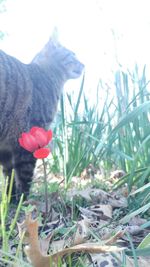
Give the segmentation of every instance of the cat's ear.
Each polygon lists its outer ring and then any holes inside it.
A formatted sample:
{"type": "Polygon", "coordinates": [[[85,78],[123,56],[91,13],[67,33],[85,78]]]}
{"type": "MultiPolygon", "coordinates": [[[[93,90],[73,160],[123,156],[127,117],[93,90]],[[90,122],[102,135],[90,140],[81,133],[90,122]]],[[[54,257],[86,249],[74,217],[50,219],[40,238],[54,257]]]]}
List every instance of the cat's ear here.
{"type": "Polygon", "coordinates": [[[49,40],[49,44],[53,46],[58,46],[59,44],[59,40],[58,35],[59,37],[58,29],[56,26],[53,30],[52,34],[49,40]]]}

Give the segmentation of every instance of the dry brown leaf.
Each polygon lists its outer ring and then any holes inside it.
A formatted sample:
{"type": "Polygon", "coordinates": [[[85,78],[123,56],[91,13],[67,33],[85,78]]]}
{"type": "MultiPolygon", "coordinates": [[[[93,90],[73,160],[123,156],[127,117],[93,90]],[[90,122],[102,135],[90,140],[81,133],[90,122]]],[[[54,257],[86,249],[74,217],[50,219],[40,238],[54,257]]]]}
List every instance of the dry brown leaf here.
{"type": "Polygon", "coordinates": [[[88,221],[85,217],[84,219],[78,222],[76,227],[76,231],[74,235],[73,236],[71,245],[75,245],[83,243],[86,241],[89,235],[89,230],[90,224],[89,219],[88,221]]]}
{"type": "Polygon", "coordinates": [[[95,213],[96,214],[98,214],[96,215],[102,218],[100,219],[104,219],[104,220],[112,218],[112,206],[107,204],[108,205],[102,204],[98,204],[100,205],[95,205],[90,207],[89,209],[95,213]]]}
{"type": "Polygon", "coordinates": [[[90,208],[85,208],[79,207],[79,209],[83,216],[85,216],[89,219],[91,219],[94,215],[96,219],[97,215],[97,214],[89,209],[90,208]]]}
{"type": "Polygon", "coordinates": [[[52,232],[51,234],[50,234],[46,237],[41,239],[41,237],[39,241],[40,243],[40,249],[43,254],[47,254],[47,253],[49,249],[49,245],[51,240],[53,236],[52,232]]]}
{"type": "Polygon", "coordinates": [[[92,201],[95,203],[102,203],[106,204],[106,203],[112,206],[113,207],[127,207],[127,201],[126,197],[125,197],[120,194],[116,192],[113,192],[110,194],[101,189],[91,188],[92,187],[88,187],[82,190],[72,189],[68,190],[67,195],[68,199],[72,200],[74,196],[80,196],[87,200],[88,201],[92,201]]]}
{"type": "Polygon", "coordinates": [[[111,207],[117,208],[121,208],[119,207],[123,208],[124,206],[124,208],[128,206],[127,198],[117,191],[115,192],[116,191],[112,192],[111,192],[108,197],[109,198],[109,202],[107,202],[111,205],[113,206],[111,207]]]}
{"type": "Polygon", "coordinates": [[[116,241],[120,238],[122,238],[125,233],[126,230],[121,230],[119,231],[112,236],[108,239],[104,242],[106,243],[104,244],[109,245],[116,243],[116,241]]]}
{"type": "MultiPolygon", "coordinates": [[[[41,251],[40,244],[38,238],[38,224],[37,220],[33,220],[31,219],[31,215],[29,214],[26,218],[26,220],[21,224],[22,226],[20,232],[21,235],[21,231],[25,232],[25,235],[29,245],[25,247],[25,252],[27,256],[31,262],[34,267],[57,267],[58,265],[58,261],[62,256],[76,252],[87,252],[92,254],[91,258],[92,256],[93,262],[97,262],[97,266],[105,266],[106,264],[113,267],[116,266],[120,267],[120,265],[122,258],[121,251],[125,248],[119,248],[115,246],[102,246],[98,244],[94,243],[86,243],[78,245],[63,249],[61,244],[61,250],[51,255],[46,255],[41,251]],[[117,256],[119,263],[116,262],[116,257],[114,257],[109,253],[111,252],[115,252],[115,256],[117,256]],[[105,253],[105,255],[100,255],[99,253],[105,253]],[[99,254],[93,255],[93,254],[93,253],[97,253],[99,254]]],[[[139,257],[138,259],[138,263],[140,267],[147,267],[150,263],[150,259],[148,258],[144,259],[146,258],[139,257]]],[[[106,241],[108,243],[107,244],[115,241],[116,239],[122,235],[122,232],[117,232],[111,239],[106,241]]],[[[129,267],[133,267],[134,265],[134,260],[130,257],[126,256],[127,266],[129,267]]]]}
{"type": "MultiPolygon", "coordinates": [[[[25,235],[26,233],[26,238],[29,245],[25,247],[25,252],[28,258],[31,262],[34,267],[42,267],[40,266],[48,267],[50,266],[49,261],[49,257],[42,254],[40,250],[40,246],[38,238],[38,224],[37,220],[32,220],[31,218],[31,214],[30,214],[26,216],[26,219],[22,224],[26,230],[25,235]]],[[[53,266],[52,264],[51,266],[53,266]]]]}
{"type": "Polygon", "coordinates": [[[84,198],[89,201],[91,200],[90,193],[92,189],[91,188],[87,188],[83,190],[73,189],[68,190],[67,195],[68,199],[71,199],[72,201],[73,197],[78,196],[80,196],[84,198]]]}
{"type": "Polygon", "coordinates": [[[143,228],[142,230],[141,227],[136,225],[130,225],[132,226],[127,226],[126,229],[126,231],[130,233],[132,235],[136,235],[143,232],[143,228]]]}
{"type": "Polygon", "coordinates": [[[140,217],[140,216],[136,216],[130,219],[132,220],[129,221],[129,225],[135,225],[139,226],[147,222],[147,220],[143,218],[140,217]]]}
{"type": "Polygon", "coordinates": [[[105,240],[110,240],[114,238],[115,236],[122,235],[118,237],[122,238],[120,237],[124,236],[124,233],[126,229],[123,230],[122,227],[118,226],[116,226],[115,230],[113,225],[112,227],[110,226],[108,227],[103,227],[100,232],[101,239],[105,242],[107,241],[105,240]]]}
{"type": "Polygon", "coordinates": [[[79,209],[83,218],[84,215],[84,219],[86,216],[88,220],[91,220],[91,223],[96,222],[100,223],[99,222],[103,221],[103,225],[107,223],[108,223],[108,222],[112,217],[112,206],[110,205],[106,205],[102,204],[104,205],[96,205],[89,207],[85,208],[79,207],[79,209]]]}
{"type": "Polygon", "coordinates": [[[52,255],[45,255],[41,252],[40,245],[38,238],[38,224],[37,220],[32,220],[31,215],[32,214],[28,214],[25,220],[22,224],[22,230],[25,231],[25,235],[28,242],[28,246],[25,247],[25,252],[28,258],[31,262],[34,267],[57,267],[59,258],[67,254],[70,254],[74,252],[81,252],[96,253],[113,252],[120,251],[124,248],[120,248],[113,246],[102,246],[98,244],[93,243],[89,243],[77,245],[69,248],[63,249],[60,251],[52,255]]]}
{"type": "Polygon", "coordinates": [[[109,253],[101,254],[90,254],[92,260],[92,264],[91,267],[94,266],[99,267],[103,266],[114,267],[120,267],[121,265],[120,259],[119,258],[121,258],[119,253],[116,252],[115,255],[117,257],[113,257],[113,255],[109,253]],[[118,261],[117,259],[118,258],[118,261]]]}
{"type": "Polygon", "coordinates": [[[22,224],[19,224],[23,226],[21,227],[20,228],[20,235],[22,235],[21,231],[25,232],[26,242],[28,242],[28,244],[24,249],[27,256],[27,257],[34,267],[56,267],[57,265],[57,261],[56,261],[49,256],[42,253],[40,249],[40,244],[38,238],[38,223],[37,219],[32,221],[31,214],[27,214],[26,217],[25,222],[24,220],[22,224]]]}
{"type": "Polygon", "coordinates": [[[53,241],[50,245],[50,249],[49,250],[51,254],[57,253],[59,251],[63,250],[66,245],[66,244],[65,240],[55,240],[57,241],[53,241]]]}
{"type": "Polygon", "coordinates": [[[126,171],[120,170],[114,170],[116,171],[112,171],[110,177],[110,179],[115,179],[123,177],[126,173],[124,172],[126,171]]]}
{"type": "Polygon", "coordinates": [[[99,253],[112,252],[116,252],[124,250],[124,248],[120,248],[116,246],[103,246],[96,243],[86,243],[78,245],[68,248],[64,249],[63,250],[58,252],[57,254],[53,254],[52,257],[59,257],[59,256],[61,257],[67,254],[70,254],[76,252],[81,252],[86,253],[84,252],[93,253],[99,253]]]}
{"type": "MultiPolygon", "coordinates": [[[[114,257],[111,253],[99,254],[90,254],[90,255],[92,259],[93,264],[96,264],[93,266],[101,267],[101,266],[118,267],[122,266],[122,261],[123,255],[122,257],[122,252],[116,252],[114,257]]],[[[138,266],[141,267],[146,267],[150,266],[150,258],[144,259],[146,258],[140,257],[138,259],[138,266]]],[[[134,259],[128,256],[126,256],[126,266],[129,267],[133,267],[135,266],[134,259]]]]}

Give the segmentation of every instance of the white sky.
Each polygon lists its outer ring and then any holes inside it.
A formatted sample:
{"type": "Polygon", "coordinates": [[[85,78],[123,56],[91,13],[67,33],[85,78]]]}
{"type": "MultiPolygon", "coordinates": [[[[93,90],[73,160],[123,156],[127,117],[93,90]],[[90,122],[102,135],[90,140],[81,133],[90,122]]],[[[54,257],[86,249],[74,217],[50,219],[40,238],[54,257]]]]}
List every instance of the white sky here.
{"type": "Polygon", "coordinates": [[[79,59],[85,63],[89,84],[89,89],[93,86],[93,82],[96,84],[99,78],[107,79],[109,71],[117,69],[116,56],[121,64],[125,67],[132,67],[136,62],[143,66],[145,63],[149,64],[150,58],[150,0],[7,0],[6,8],[7,12],[0,14],[0,30],[8,33],[8,35],[4,40],[0,42],[0,48],[26,63],[30,61],[34,56],[48,40],[52,32],[54,26],[57,26],[60,34],[60,41],[67,47],[77,53],[79,59]],[[116,34],[113,36],[112,31],[116,34]]]}

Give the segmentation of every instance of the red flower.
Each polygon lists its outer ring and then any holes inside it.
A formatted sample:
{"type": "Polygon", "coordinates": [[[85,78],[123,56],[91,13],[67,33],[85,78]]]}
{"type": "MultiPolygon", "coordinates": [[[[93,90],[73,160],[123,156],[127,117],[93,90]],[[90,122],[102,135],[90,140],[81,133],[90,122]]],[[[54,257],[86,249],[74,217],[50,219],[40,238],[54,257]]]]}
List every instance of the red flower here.
{"type": "Polygon", "coordinates": [[[33,153],[33,154],[35,158],[40,159],[46,158],[49,154],[50,153],[50,149],[48,148],[41,148],[37,150],[33,153]]]}
{"type": "Polygon", "coordinates": [[[50,149],[49,148],[45,148],[52,139],[52,132],[51,130],[47,131],[44,129],[40,127],[32,127],[30,131],[27,133],[22,133],[21,137],[19,139],[19,144],[25,149],[30,152],[34,152],[33,154],[35,158],[39,158],[40,159],[45,158],[49,155],[50,151],[50,149]]]}

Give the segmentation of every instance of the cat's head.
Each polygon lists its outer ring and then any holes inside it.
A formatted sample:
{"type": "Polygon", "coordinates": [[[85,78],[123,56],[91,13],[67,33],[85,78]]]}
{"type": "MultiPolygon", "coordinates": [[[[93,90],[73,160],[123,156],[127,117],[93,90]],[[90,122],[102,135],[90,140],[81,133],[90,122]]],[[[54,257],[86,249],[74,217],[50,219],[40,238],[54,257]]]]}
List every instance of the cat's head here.
{"type": "Polygon", "coordinates": [[[81,75],[84,68],[84,66],[77,58],[75,54],[71,51],[60,45],[60,46],[55,47],[55,48],[52,54],[51,55],[50,62],[53,62],[53,66],[58,72],[63,74],[67,81],[69,79],[74,79],[79,77],[81,75]]]}
{"type": "Polygon", "coordinates": [[[39,54],[34,58],[32,62],[37,63],[35,64],[46,66],[52,69],[59,75],[62,75],[64,79],[65,80],[78,78],[81,75],[84,68],[84,65],[79,61],[74,53],[63,46],[59,43],[57,36],[57,32],[54,32],[54,33],[48,42],[39,54]]]}

